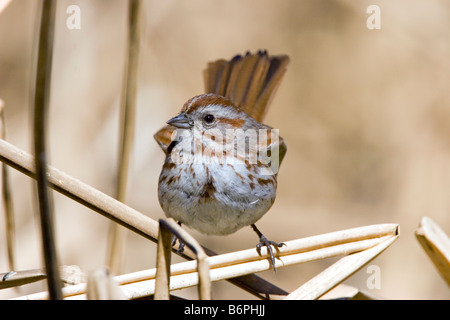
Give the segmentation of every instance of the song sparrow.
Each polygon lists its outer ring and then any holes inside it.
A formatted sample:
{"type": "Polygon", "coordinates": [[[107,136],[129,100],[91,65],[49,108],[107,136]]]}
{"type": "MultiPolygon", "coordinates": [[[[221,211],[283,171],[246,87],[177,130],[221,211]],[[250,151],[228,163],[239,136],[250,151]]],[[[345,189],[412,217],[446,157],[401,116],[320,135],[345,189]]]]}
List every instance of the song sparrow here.
{"type": "Polygon", "coordinates": [[[209,63],[204,73],[206,93],[192,98],[185,103],[180,114],[168,121],[166,126],[155,134],[155,139],[167,155],[160,175],[158,193],[160,205],[167,216],[203,233],[213,235],[228,235],[245,226],[251,226],[260,238],[256,248],[261,256],[261,246],[267,246],[271,264],[275,270],[275,260],[271,246],[280,247],[284,244],[268,240],[254,225],[270,208],[274,202],[276,194],[278,165],[286,152],[286,146],[276,130],[261,123],[267,111],[268,106],[285,72],[289,59],[285,55],[269,56],[266,51],[259,51],[255,54],[238,55],[230,60],[219,60],[209,63]]]}

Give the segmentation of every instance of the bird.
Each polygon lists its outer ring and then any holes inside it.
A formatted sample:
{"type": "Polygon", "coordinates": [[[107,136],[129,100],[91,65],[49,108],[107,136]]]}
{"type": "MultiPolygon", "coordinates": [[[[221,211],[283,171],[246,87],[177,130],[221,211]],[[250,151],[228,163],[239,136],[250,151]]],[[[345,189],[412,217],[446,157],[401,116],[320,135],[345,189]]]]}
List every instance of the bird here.
{"type": "MultiPolygon", "coordinates": [[[[267,247],[270,265],[276,270],[272,247],[279,248],[286,244],[269,240],[254,224],[273,206],[276,196],[278,170],[287,150],[284,139],[279,136],[279,131],[263,123],[265,115],[287,69],[290,58],[286,55],[269,55],[267,50],[259,50],[254,53],[248,51],[243,55],[238,54],[229,59],[221,59],[208,63],[203,73],[205,92],[191,98],[185,102],[179,114],[167,121],[167,124],[154,134],[154,138],[165,154],[165,159],[158,182],[158,197],[160,205],[166,216],[174,219],[181,225],[185,225],[207,235],[229,235],[246,226],[250,226],[260,239],[255,248],[260,256],[263,245],[267,247]]],[[[184,245],[181,241],[178,250],[182,252],[184,245]]]]}

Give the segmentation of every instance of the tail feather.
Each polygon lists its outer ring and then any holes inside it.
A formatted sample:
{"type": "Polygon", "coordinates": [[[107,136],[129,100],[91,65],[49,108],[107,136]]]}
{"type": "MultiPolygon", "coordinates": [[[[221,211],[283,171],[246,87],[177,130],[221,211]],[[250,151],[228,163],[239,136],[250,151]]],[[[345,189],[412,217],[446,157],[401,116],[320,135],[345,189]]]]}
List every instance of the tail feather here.
{"type": "Polygon", "coordinates": [[[259,122],[263,120],[266,114],[271,103],[275,93],[281,83],[283,77],[287,69],[286,69],[289,62],[288,56],[278,56],[270,58],[270,65],[263,87],[253,108],[255,114],[255,118],[260,118],[259,122]]]}
{"type": "MultiPolygon", "coordinates": [[[[249,84],[247,94],[243,103],[244,106],[248,106],[249,109],[256,105],[258,98],[264,87],[267,74],[270,67],[270,61],[267,55],[261,56],[258,60],[252,75],[253,79],[249,84]]],[[[260,121],[263,119],[259,120],[260,121]]]]}
{"type": "Polygon", "coordinates": [[[222,59],[209,63],[204,72],[205,88],[206,93],[215,93],[223,96],[231,100],[238,106],[248,113],[257,120],[261,122],[266,114],[271,101],[281,81],[286,69],[289,59],[287,55],[269,56],[266,51],[259,51],[252,55],[249,51],[245,56],[238,55],[228,61],[222,59]]]}
{"type": "Polygon", "coordinates": [[[244,99],[247,93],[249,84],[251,81],[254,70],[258,56],[248,54],[244,57],[239,59],[237,63],[236,62],[233,68],[228,81],[228,86],[227,90],[226,97],[233,101],[237,106],[241,106],[244,99]]]}

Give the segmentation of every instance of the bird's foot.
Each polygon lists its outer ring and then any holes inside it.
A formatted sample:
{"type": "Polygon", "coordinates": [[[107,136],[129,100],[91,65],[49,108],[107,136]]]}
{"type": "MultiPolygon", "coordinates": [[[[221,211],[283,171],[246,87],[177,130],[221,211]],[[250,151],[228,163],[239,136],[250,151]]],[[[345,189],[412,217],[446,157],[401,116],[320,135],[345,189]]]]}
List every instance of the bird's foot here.
{"type": "Polygon", "coordinates": [[[286,244],[284,243],[278,243],[267,239],[257,228],[254,224],[251,225],[254,231],[256,232],[260,239],[260,242],[256,245],[256,249],[259,255],[261,255],[261,248],[262,246],[266,246],[269,254],[270,262],[275,272],[276,272],[275,262],[275,258],[273,252],[272,246],[277,247],[281,247],[286,244]]]}
{"type": "MultiPolygon", "coordinates": [[[[174,234],[173,233],[172,242],[172,247],[174,247],[178,239],[179,245],[177,252],[178,254],[182,254],[184,251],[185,243],[174,234]]],[[[181,222],[178,222],[178,224],[181,228],[181,222]]]]}
{"type": "Polygon", "coordinates": [[[178,239],[179,245],[177,251],[178,254],[182,254],[184,251],[185,244],[182,240],[177,237],[178,236],[173,235],[172,240],[172,247],[174,247],[178,239]]]}

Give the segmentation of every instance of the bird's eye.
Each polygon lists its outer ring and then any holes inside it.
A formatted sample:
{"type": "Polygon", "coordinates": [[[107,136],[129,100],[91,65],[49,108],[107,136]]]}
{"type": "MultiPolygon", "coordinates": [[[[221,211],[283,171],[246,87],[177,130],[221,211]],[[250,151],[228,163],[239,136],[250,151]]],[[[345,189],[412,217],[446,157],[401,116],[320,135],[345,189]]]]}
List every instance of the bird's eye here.
{"type": "Polygon", "coordinates": [[[212,114],[208,114],[204,116],[204,119],[205,123],[210,124],[215,120],[214,116],[212,114]]]}

